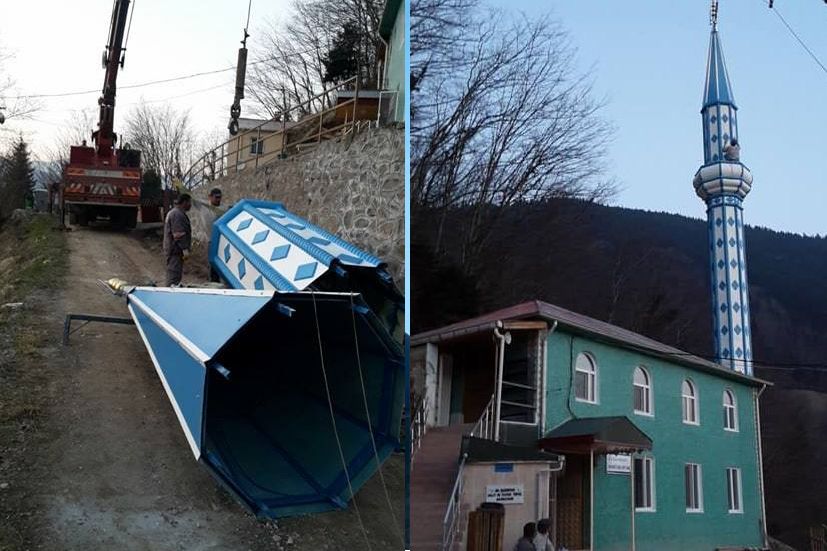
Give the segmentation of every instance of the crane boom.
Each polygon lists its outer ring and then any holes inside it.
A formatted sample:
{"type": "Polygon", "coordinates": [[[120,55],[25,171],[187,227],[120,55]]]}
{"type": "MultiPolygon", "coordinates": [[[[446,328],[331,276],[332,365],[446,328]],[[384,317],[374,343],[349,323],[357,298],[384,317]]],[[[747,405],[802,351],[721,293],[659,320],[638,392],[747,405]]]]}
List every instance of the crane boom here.
{"type": "Polygon", "coordinates": [[[123,42],[130,0],[114,0],[108,43],[103,56],[103,64],[106,71],[103,85],[102,94],[99,100],[100,111],[98,129],[93,135],[98,155],[102,157],[107,157],[111,155],[117,138],[114,132],[114,114],[116,91],[116,84],[119,68],[124,66],[124,53],[123,42]]]}

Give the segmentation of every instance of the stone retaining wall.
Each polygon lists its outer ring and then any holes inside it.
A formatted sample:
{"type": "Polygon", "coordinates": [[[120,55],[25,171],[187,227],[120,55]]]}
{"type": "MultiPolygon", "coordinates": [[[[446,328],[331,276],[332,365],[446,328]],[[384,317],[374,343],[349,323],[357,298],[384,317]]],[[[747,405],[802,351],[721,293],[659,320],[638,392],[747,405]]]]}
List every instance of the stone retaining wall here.
{"type": "Polygon", "coordinates": [[[400,289],[404,289],[404,130],[397,128],[373,128],[339,139],[321,143],[311,151],[284,159],[276,159],[256,169],[250,168],[201,186],[195,193],[196,202],[190,214],[192,220],[196,254],[204,258],[213,216],[203,204],[211,187],[220,187],[226,205],[231,205],[243,198],[255,198],[281,202],[289,210],[384,260],[400,289]]]}

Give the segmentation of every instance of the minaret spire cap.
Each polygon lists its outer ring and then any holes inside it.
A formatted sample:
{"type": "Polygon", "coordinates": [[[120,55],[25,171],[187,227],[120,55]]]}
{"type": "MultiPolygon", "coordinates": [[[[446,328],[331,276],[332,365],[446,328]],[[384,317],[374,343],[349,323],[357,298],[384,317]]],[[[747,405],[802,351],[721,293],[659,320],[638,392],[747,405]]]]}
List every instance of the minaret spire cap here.
{"type": "Polygon", "coordinates": [[[737,108],[731,86],[718,33],[714,23],[711,33],[703,102],[703,108],[713,105],[720,104],[727,104],[737,108]]]}
{"type": "Polygon", "coordinates": [[[718,4],[718,0],[712,0],[711,4],[710,13],[710,24],[712,27],[713,31],[716,30],[717,26],[718,4]]]}

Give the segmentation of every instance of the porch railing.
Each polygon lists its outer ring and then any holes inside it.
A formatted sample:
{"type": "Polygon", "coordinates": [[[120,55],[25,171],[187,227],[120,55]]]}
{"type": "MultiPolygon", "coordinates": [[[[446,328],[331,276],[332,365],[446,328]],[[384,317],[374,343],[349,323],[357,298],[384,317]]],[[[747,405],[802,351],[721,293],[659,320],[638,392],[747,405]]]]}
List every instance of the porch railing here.
{"type": "Polygon", "coordinates": [[[491,399],[479,419],[470,432],[470,436],[485,439],[494,440],[495,406],[495,395],[492,395],[491,399]]]}
{"type": "Polygon", "coordinates": [[[208,182],[212,182],[250,167],[256,168],[269,161],[305,151],[325,140],[359,132],[367,128],[374,127],[389,119],[396,102],[396,92],[380,92],[375,112],[365,113],[365,97],[357,78],[353,77],[334,87],[325,90],[304,102],[281,112],[254,127],[240,132],[226,141],[206,152],[191,165],[182,178],[184,185],[190,190],[208,182]],[[337,95],[344,90],[354,97],[335,104],[337,95]],[[270,151],[263,151],[267,144],[277,146],[270,151]],[[359,98],[362,91],[362,107],[358,112],[359,98]],[[320,103],[323,108],[313,112],[320,103]]]}
{"type": "MultiPolygon", "coordinates": [[[[459,467],[456,480],[451,493],[443,523],[443,551],[451,551],[453,545],[460,526],[461,500],[463,488],[463,472],[466,461],[467,454],[463,454],[459,467]]],[[[495,395],[492,396],[479,419],[468,434],[473,437],[494,440],[495,408],[495,395]]]]}
{"type": "Polygon", "coordinates": [[[412,419],[411,436],[411,461],[421,446],[422,439],[425,435],[427,430],[427,421],[429,413],[429,404],[427,396],[424,396],[419,402],[414,411],[412,419]]]}
{"type": "Polygon", "coordinates": [[[463,488],[463,472],[467,456],[468,455],[464,453],[459,465],[458,474],[454,485],[451,494],[445,516],[443,522],[443,532],[442,551],[451,551],[454,544],[459,527],[461,508],[461,499],[463,488]]]}

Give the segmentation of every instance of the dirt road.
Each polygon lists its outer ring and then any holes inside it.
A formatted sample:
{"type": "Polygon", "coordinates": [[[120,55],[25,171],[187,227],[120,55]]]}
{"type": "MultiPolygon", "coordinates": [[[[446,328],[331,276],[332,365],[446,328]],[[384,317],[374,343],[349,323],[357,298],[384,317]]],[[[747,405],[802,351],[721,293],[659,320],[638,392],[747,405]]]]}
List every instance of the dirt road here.
{"type": "MultiPolygon", "coordinates": [[[[51,304],[43,304],[36,322],[43,336],[32,369],[46,370],[49,376],[40,380],[45,387],[25,391],[46,393],[46,406],[38,418],[36,435],[29,441],[19,469],[0,496],[4,509],[19,511],[19,549],[161,549],[165,550],[368,549],[352,508],[345,511],[275,522],[257,522],[195,461],[135,327],[92,323],[73,334],[69,348],[58,346],[62,318],[66,311],[129,316],[123,299],[109,295],[95,280],[118,277],[137,284],[164,278],[158,242],[94,227],[68,232],[69,266],[67,278],[51,304]]],[[[402,549],[377,476],[356,497],[374,550],[402,549]]],[[[402,520],[402,459],[394,456],[384,467],[398,519],[402,520]]]]}

